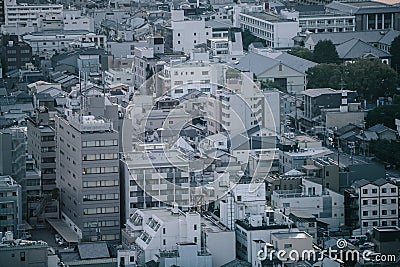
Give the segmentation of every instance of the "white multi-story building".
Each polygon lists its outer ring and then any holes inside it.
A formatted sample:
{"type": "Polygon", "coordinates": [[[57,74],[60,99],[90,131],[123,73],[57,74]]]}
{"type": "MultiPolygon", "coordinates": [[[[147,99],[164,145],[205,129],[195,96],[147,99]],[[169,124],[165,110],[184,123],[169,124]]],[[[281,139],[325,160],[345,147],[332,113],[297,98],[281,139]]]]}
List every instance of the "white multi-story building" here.
{"type": "Polygon", "coordinates": [[[133,85],[133,74],[131,70],[132,69],[127,68],[125,69],[109,69],[104,72],[104,80],[106,84],[110,85],[114,84],[118,84],[133,85]]]}
{"type": "Polygon", "coordinates": [[[314,33],[323,32],[338,32],[355,31],[355,16],[350,14],[330,13],[322,12],[318,11],[312,12],[313,11],[303,13],[295,10],[282,9],[280,12],[281,17],[284,18],[299,21],[300,31],[303,32],[310,32],[314,33]]]}
{"type": "Polygon", "coordinates": [[[177,244],[187,242],[197,245],[197,251],[201,251],[201,221],[200,214],[196,212],[188,212],[184,213],[175,206],[171,209],[137,209],[126,221],[126,228],[122,230],[122,245],[127,249],[137,250],[136,263],[142,265],[154,259],[155,255],[162,255],[167,252],[177,250],[177,244]]]}
{"type": "Polygon", "coordinates": [[[172,10],[171,15],[171,20],[170,25],[165,28],[169,36],[166,41],[173,51],[182,52],[189,54],[194,47],[199,44],[205,43],[207,38],[211,37],[212,29],[208,27],[206,27],[204,19],[198,20],[190,20],[184,16],[184,10],[172,10]]]}
{"type": "Polygon", "coordinates": [[[292,212],[301,212],[304,214],[308,214],[316,216],[317,220],[327,223],[330,229],[336,229],[344,224],[344,196],[329,189],[324,189],[320,184],[312,182],[304,178],[302,181],[301,189],[297,190],[275,190],[272,194],[271,198],[272,206],[278,208],[286,215],[288,215],[292,212]]]}
{"type": "Polygon", "coordinates": [[[299,20],[285,19],[278,15],[272,13],[262,12],[250,12],[246,13],[239,13],[239,24],[242,30],[248,30],[254,35],[266,41],[266,47],[279,48],[292,47],[294,44],[293,37],[295,37],[299,31],[299,20]]]}
{"type": "MultiPolygon", "coordinates": [[[[374,182],[363,180],[356,181],[352,186],[354,190],[354,195],[356,198],[358,210],[358,225],[361,231],[361,234],[365,234],[374,227],[381,226],[397,226],[399,222],[399,208],[398,204],[399,198],[399,191],[398,186],[384,179],[379,179],[374,182]]],[[[346,209],[346,216],[349,215],[346,209]]]]}
{"type": "Polygon", "coordinates": [[[165,65],[164,69],[158,74],[158,78],[162,81],[163,88],[170,91],[166,91],[162,93],[167,93],[173,98],[178,98],[183,96],[195,90],[197,90],[206,93],[215,92],[217,86],[216,81],[212,75],[212,64],[206,62],[193,61],[189,62],[186,62],[182,64],[173,64],[165,65]]]}
{"type": "Polygon", "coordinates": [[[63,5],[57,5],[51,4],[39,5],[17,4],[16,0],[4,1],[4,10],[5,22],[3,26],[2,25],[2,30],[7,32],[11,34],[15,34],[19,35],[36,31],[39,29],[45,30],[46,29],[62,29],[63,27],[62,23],[63,17],[63,5]]]}
{"type": "Polygon", "coordinates": [[[124,174],[125,184],[124,188],[125,192],[125,214],[127,218],[138,208],[156,207],[165,206],[166,204],[177,203],[181,206],[185,206],[189,205],[190,192],[189,189],[189,162],[182,153],[176,150],[170,150],[164,151],[160,150],[148,151],[142,151],[126,153],[123,161],[124,165],[124,174]]]}

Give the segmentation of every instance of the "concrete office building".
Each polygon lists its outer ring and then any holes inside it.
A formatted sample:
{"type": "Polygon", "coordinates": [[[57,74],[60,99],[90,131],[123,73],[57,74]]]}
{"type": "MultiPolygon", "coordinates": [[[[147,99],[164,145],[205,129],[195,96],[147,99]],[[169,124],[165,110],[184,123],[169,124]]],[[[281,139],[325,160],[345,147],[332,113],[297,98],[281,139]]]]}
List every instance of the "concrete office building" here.
{"type": "Polygon", "coordinates": [[[0,175],[9,175],[19,183],[20,183],[25,176],[25,158],[26,144],[25,133],[23,128],[13,127],[0,131],[0,147],[1,151],[0,156],[0,175]]]}
{"type": "Polygon", "coordinates": [[[100,240],[111,241],[119,239],[120,225],[119,166],[118,159],[119,145],[119,136],[112,123],[104,119],[93,116],[83,116],[75,113],[65,117],[61,116],[56,117],[57,147],[57,184],[61,191],[61,218],[77,233],[79,237],[91,240],[100,240]]]}
{"type": "Polygon", "coordinates": [[[35,161],[36,168],[41,171],[41,189],[43,194],[49,194],[52,190],[56,188],[56,149],[55,130],[50,124],[49,113],[47,109],[43,107],[41,107],[35,111],[35,117],[27,119],[28,153],[32,156],[35,161]]]}
{"type": "Polygon", "coordinates": [[[9,176],[0,176],[0,230],[3,232],[12,231],[15,236],[20,236],[20,233],[18,232],[19,228],[22,224],[22,190],[20,185],[14,180],[9,176]]]}

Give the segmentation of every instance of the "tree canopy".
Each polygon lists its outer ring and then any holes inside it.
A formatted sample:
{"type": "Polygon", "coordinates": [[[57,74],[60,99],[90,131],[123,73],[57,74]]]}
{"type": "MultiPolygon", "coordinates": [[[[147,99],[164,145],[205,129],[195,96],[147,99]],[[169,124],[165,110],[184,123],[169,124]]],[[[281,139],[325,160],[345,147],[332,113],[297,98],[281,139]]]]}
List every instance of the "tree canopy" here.
{"type": "Polygon", "coordinates": [[[396,87],[398,79],[397,73],[389,66],[378,60],[360,59],[353,63],[341,64],[342,65],[330,64],[321,64],[311,68],[307,71],[308,77],[307,88],[318,88],[329,87],[335,89],[345,88],[345,89],[357,91],[360,96],[369,102],[375,101],[377,97],[386,96],[392,96],[396,91],[396,87]]]}
{"type": "Polygon", "coordinates": [[[306,48],[300,47],[295,47],[288,51],[288,53],[301,58],[312,61],[314,60],[313,52],[306,48]]]}
{"type": "Polygon", "coordinates": [[[391,44],[390,53],[392,55],[391,62],[392,68],[395,70],[400,74],[400,36],[397,36],[392,42],[391,44]]]}
{"type": "Polygon", "coordinates": [[[259,38],[255,36],[247,29],[246,28],[243,32],[242,30],[242,40],[243,48],[247,50],[249,45],[254,42],[263,42],[261,43],[265,44],[265,40],[259,38]]]}
{"type": "Polygon", "coordinates": [[[366,127],[370,127],[374,125],[379,123],[384,125],[395,130],[396,129],[395,120],[396,118],[400,118],[400,105],[383,105],[385,106],[380,106],[373,109],[369,111],[366,117],[366,127]]]}
{"type": "Polygon", "coordinates": [[[314,49],[313,55],[314,61],[318,62],[319,63],[340,63],[339,55],[338,54],[335,45],[329,40],[320,40],[316,45],[314,49]]]}

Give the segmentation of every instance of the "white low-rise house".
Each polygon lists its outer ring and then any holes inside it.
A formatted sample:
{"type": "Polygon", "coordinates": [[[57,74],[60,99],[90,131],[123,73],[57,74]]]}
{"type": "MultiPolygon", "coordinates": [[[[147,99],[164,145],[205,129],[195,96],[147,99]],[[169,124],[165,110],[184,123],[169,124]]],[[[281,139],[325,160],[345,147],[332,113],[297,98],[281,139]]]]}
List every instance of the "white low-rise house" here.
{"type": "Polygon", "coordinates": [[[313,240],[312,236],[305,232],[290,232],[288,233],[271,233],[271,242],[274,247],[276,251],[286,251],[285,256],[281,258],[286,258],[286,262],[297,262],[302,259],[303,251],[313,251],[313,240]],[[295,260],[290,259],[290,256],[296,259],[297,255],[299,255],[299,258],[295,260]],[[291,251],[297,251],[297,254],[293,252],[291,251]]]}
{"type": "Polygon", "coordinates": [[[205,142],[204,144],[206,149],[214,149],[227,150],[228,148],[228,136],[224,134],[220,133],[217,134],[208,136],[205,138],[205,142]]]}
{"type": "Polygon", "coordinates": [[[184,213],[174,206],[172,209],[158,208],[150,209],[136,210],[134,214],[130,216],[126,223],[126,228],[122,230],[122,243],[124,248],[137,251],[136,263],[142,265],[154,259],[154,257],[161,256],[166,252],[177,250],[177,244],[186,242],[195,244],[197,251],[201,251],[201,223],[200,214],[196,212],[190,212],[184,213]]]}
{"type": "Polygon", "coordinates": [[[97,47],[102,48],[106,47],[106,36],[102,35],[98,35],[87,31],[77,30],[68,31],[57,31],[35,32],[30,33],[22,36],[22,39],[31,45],[32,49],[32,54],[37,55],[42,58],[51,58],[55,53],[59,53],[67,51],[71,47],[97,47]]]}
{"type": "Polygon", "coordinates": [[[254,73],[257,81],[269,81],[274,83],[283,89],[291,93],[305,91],[307,83],[306,76],[306,72],[308,69],[317,65],[316,63],[285,53],[268,50],[268,48],[259,48],[254,50],[255,53],[250,53],[238,60],[232,67],[233,67],[241,71],[246,71],[254,73]]]}
{"type": "Polygon", "coordinates": [[[310,181],[303,178],[301,188],[303,189],[295,190],[275,190],[272,194],[271,198],[272,206],[281,210],[285,215],[289,215],[292,212],[301,212],[304,214],[308,214],[316,216],[317,220],[321,221],[328,224],[329,229],[337,229],[344,224],[344,196],[329,189],[322,188],[322,185],[310,181]]]}
{"type": "Polygon", "coordinates": [[[326,156],[332,154],[333,152],[327,148],[323,147],[315,148],[307,148],[301,149],[298,151],[279,151],[279,157],[280,173],[285,173],[294,169],[300,168],[300,167],[304,165],[305,160],[307,159],[326,156]]]}
{"type": "Polygon", "coordinates": [[[122,83],[128,85],[133,85],[133,76],[134,76],[131,70],[132,69],[127,68],[125,69],[109,69],[104,72],[104,79],[105,83],[109,85],[118,83],[122,83]]]}
{"type": "Polygon", "coordinates": [[[73,10],[69,9],[71,10],[65,10],[63,11],[64,17],[63,26],[64,30],[86,30],[90,32],[94,32],[94,19],[90,17],[83,15],[81,10],[73,10]]]}

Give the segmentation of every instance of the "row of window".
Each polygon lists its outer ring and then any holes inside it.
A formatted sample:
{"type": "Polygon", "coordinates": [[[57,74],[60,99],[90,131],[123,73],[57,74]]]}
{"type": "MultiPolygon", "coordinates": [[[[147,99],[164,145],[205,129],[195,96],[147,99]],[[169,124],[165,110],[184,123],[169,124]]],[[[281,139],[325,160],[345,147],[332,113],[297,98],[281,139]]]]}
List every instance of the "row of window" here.
{"type": "Polygon", "coordinates": [[[111,187],[120,185],[118,180],[99,180],[97,181],[84,181],[83,184],[83,188],[98,187],[111,187]]]}
{"type": "Polygon", "coordinates": [[[113,173],[118,173],[119,169],[117,166],[114,166],[110,167],[97,167],[87,168],[83,168],[82,172],[84,175],[87,174],[96,174],[113,173]]]}
{"type": "MultiPolygon", "coordinates": [[[[392,210],[389,212],[391,212],[390,214],[392,215],[396,215],[397,214],[397,210],[392,210]]],[[[362,214],[364,216],[369,216],[369,211],[363,211],[362,214]]],[[[382,215],[388,215],[388,210],[382,210],[382,215]]],[[[377,210],[373,210],[372,213],[372,215],[378,215],[378,211],[377,210]]]]}
{"type": "MultiPolygon", "coordinates": [[[[396,188],[390,188],[390,192],[392,193],[396,193],[397,192],[396,188]]],[[[381,193],[386,193],[388,192],[387,189],[388,188],[382,188],[381,191],[381,193]]],[[[378,192],[378,190],[376,189],[371,189],[372,194],[377,194],[378,192]]],[[[364,194],[368,194],[369,192],[369,190],[367,189],[363,189],[362,192],[364,194]]]]}
{"type": "Polygon", "coordinates": [[[100,214],[117,213],[119,212],[119,207],[115,206],[116,207],[108,207],[90,208],[86,208],[83,210],[83,214],[85,215],[100,214]]]}
{"type": "Polygon", "coordinates": [[[94,194],[84,195],[83,200],[84,201],[95,201],[112,200],[118,200],[119,198],[119,194],[117,193],[110,193],[108,194],[94,194]]]}
{"type": "MultiPolygon", "coordinates": [[[[372,226],[378,226],[378,222],[376,221],[371,221],[373,222],[368,223],[370,222],[363,222],[363,227],[368,227],[369,225],[372,226]]],[[[389,221],[390,225],[395,226],[397,226],[397,221],[395,220],[391,221],[389,221]]],[[[388,221],[381,221],[381,226],[389,226],[388,221]]]]}
{"type": "MultiPolygon", "coordinates": [[[[374,199],[369,202],[373,205],[377,205],[378,203],[376,202],[379,202],[375,199],[374,199]]],[[[388,204],[388,200],[386,199],[382,199],[382,204],[388,204]]],[[[391,199],[390,202],[392,204],[396,204],[397,200],[396,202],[396,199],[391,199]]],[[[367,200],[363,200],[363,205],[368,205],[369,201],[367,200]]]]}
{"type": "Polygon", "coordinates": [[[88,228],[105,227],[110,227],[119,226],[119,221],[117,220],[105,220],[103,221],[97,221],[85,222],[84,224],[84,228],[88,228]]]}
{"type": "Polygon", "coordinates": [[[118,159],[118,154],[116,153],[103,153],[99,154],[89,154],[83,155],[83,161],[87,161],[102,160],[107,160],[118,159]]]}
{"type": "Polygon", "coordinates": [[[112,140],[105,140],[87,141],[83,141],[82,143],[82,147],[96,147],[113,146],[118,146],[118,140],[116,139],[112,140]]]}

